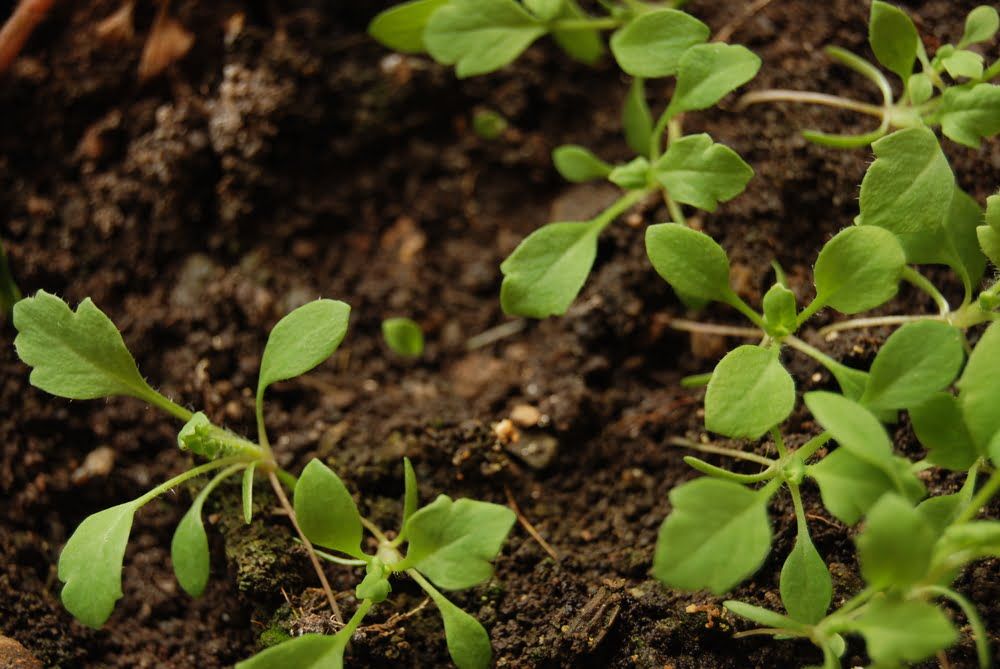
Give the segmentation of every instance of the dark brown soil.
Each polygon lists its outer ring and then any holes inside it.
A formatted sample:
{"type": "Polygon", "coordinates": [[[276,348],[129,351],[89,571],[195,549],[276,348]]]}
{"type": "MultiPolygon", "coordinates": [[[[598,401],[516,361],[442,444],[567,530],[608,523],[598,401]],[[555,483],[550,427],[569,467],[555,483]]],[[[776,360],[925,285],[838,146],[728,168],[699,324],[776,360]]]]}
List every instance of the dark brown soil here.
{"type": "MultiPolygon", "coordinates": [[[[118,7],[104,1],[60,4],[0,86],[0,229],[22,289],[55,291],[73,303],[89,295],[117,322],[146,376],[164,392],[238,430],[252,431],[252,388],[266,332],[286,310],[321,294],[353,305],[352,331],[338,355],[308,377],[279,386],[271,395],[267,419],[283,464],[295,472],[316,456],[337,467],[369,515],[391,527],[399,511],[402,455],[414,460],[425,500],[441,492],[507,503],[506,489],[562,558],[557,564],[518,526],[498,562],[495,581],[453,597],[490,629],[498,667],[791,668],[819,660],[809,645],[730,638],[743,624],[721,613],[719,597],[670,591],[646,576],[671,487],[693,476],[667,438],[701,435],[700,391],[679,388],[679,377],[708,369],[726,342],[691,340],[665,328],[665,318],[683,311],[643,257],[642,227],[666,216],[650,208],[632,225],[620,222],[603,240],[595,272],[568,317],[530,324],[520,333],[470,353],[464,340],[506,321],[498,306],[499,263],[525,234],[551,219],[591,215],[608,197],[602,187],[567,187],[550,167],[549,150],[566,141],[592,146],[610,159],[626,157],[617,121],[625,86],[613,66],[585,69],[542,43],[504,72],[464,82],[424,59],[391,56],[362,33],[377,7],[362,3],[176,2],[174,10],[196,37],[194,51],[163,78],[140,86],[135,70],[156,6],[138,2],[135,37],[118,46],[97,39],[94,26],[118,7]],[[490,426],[519,404],[531,404],[546,417],[545,425],[521,438],[540,440],[551,461],[531,463],[500,445],[490,426]],[[379,336],[379,321],[397,314],[417,319],[429,338],[426,357],[410,364],[389,355],[379,336]],[[481,141],[469,128],[474,108],[496,109],[509,118],[514,129],[498,142],[481,141]]],[[[323,629],[322,608],[307,561],[261,485],[257,520],[248,531],[235,519],[233,491],[220,494],[213,511],[214,574],[206,596],[194,601],[179,590],[169,568],[169,542],[189,491],[166,496],[138,514],[126,560],[123,598],[103,631],[86,630],[60,607],[55,566],[60,547],[85,515],[138,495],[187,464],[173,444],[177,424],[132,400],[69,403],[32,389],[11,345],[14,333],[7,323],[0,334],[0,632],[19,641],[48,667],[214,667],[232,665],[284,628],[323,629]],[[103,445],[115,453],[111,473],[86,477],[79,472],[87,455],[103,445]]],[[[757,298],[769,283],[769,260],[779,260],[805,298],[813,259],[824,239],[850,222],[869,152],[824,149],[804,143],[795,129],[862,130],[868,121],[822,109],[761,105],[740,115],[724,110],[694,115],[687,124],[733,146],[758,172],[746,193],[700,223],[729,250],[748,297],[757,298]]],[[[765,64],[751,88],[780,87],[873,96],[866,82],[825,60],[820,48],[832,43],[865,53],[866,2],[780,0],[740,25],[732,38],[761,54],[765,64]]],[[[430,606],[411,617],[363,630],[352,649],[353,667],[447,667],[441,627],[430,606]]],[[[838,597],[858,588],[850,531],[829,517],[807,490],[817,544],[834,571],[838,597]]],[[[791,503],[780,495],[773,507],[775,550],[757,577],[734,595],[776,606],[777,572],[794,536],[791,503]]],[[[976,152],[948,144],[961,184],[981,201],[1000,184],[1000,142],[976,152]]],[[[907,2],[930,40],[955,39],[972,1],[907,2]]],[[[972,568],[959,585],[979,606],[994,637],[1000,629],[1000,584],[994,561],[972,568]]],[[[403,580],[368,622],[382,622],[421,603],[420,592],[403,580]]],[[[741,13],[745,4],[695,0],[687,8],[717,30],[741,13]]],[[[839,339],[834,351],[850,364],[865,364],[881,332],[839,339]]],[[[331,567],[328,572],[350,610],[357,573],[331,567]]],[[[792,358],[802,389],[829,384],[811,363],[792,358]]],[[[968,640],[948,653],[952,667],[973,667],[973,648],[968,640]]],[[[925,301],[905,292],[890,310],[926,308],[925,301]]],[[[795,441],[815,430],[802,416],[787,427],[795,441]]],[[[714,308],[700,318],[737,322],[731,313],[714,308]]],[[[900,447],[915,449],[906,428],[899,429],[900,447]]],[[[955,485],[946,477],[931,478],[936,491],[955,485]]],[[[854,646],[847,661],[865,661],[854,646]]]]}

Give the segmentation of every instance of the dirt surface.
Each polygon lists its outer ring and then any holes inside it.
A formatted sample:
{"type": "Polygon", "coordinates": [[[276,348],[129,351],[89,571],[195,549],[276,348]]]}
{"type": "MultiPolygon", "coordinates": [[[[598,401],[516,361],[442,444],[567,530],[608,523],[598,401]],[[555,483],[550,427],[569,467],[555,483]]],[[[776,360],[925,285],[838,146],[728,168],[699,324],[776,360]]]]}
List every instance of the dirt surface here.
{"type": "MultiPolygon", "coordinates": [[[[518,526],[498,561],[495,580],[453,597],[490,630],[498,667],[792,668],[820,660],[810,645],[730,637],[746,625],[721,613],[721,597],[670,591],[647,577],[658,525],[669,511],[668,491],[694,475],[669,437],[702,435],[701,391],[679,388],[681,376],[707,370],[732,341],[693,340],[665,326],[684,311],[644,258],[643,227],[667,216],[653,204],[605,234],[594,273],[571,312],[470,352],[464,341],[506,321],[498,306],[499,263],[524,235],[549,220],[589,216],[609,198],[604,187],[564,185],[549,164],[549,150],[567,141],[591,146],[610,159],[627,158],[617,119],[626,86],[610,62],[593,69],[574,64],[545,42],[500,73],[463,82],[426,59],[392,56],[362,33],[377,8],[366,3],[207,3],[184,0],[173,11],[195,37],[193,52],[161,78],[140,85],[135,71],[156,7],[138,2],[134,35],[117,44],[98,38],[95,26],[118,8],[115,2],[61,3],[0,86],[0,232],[23,290],[53,290],[74,304],[88,295],[117,322],[146,377],[165,393],[236,430],[253,434],[252,390],[266,332],[288,309],[320,295],[346,300],[353,308],[351,332],[338,354],[310,376],[274,387],[266,415],[281,463],[296,472],[315,456],[337,468],[370,516],[390,528],[398,516],[403,454],[414,460],[425,501],[440,493],[507,503],[508,493],[559,554],[557,563],[518,526]],[[390,355],[379,337],[380,320],[401,314],[418,320],[429,339],[426,356],[413,364],[390,355]],[[537,408],[544,419],[512,446],[501,444],[490,427],[522,403],[537,408]],[[480,140],[469,127],[474,108],[497,109],[513,127],[498,141],[480,140]]],[[[123,596],[105,629],[92,631],[74,622],[58,603],[57,555],[73,529],[87,514],[136,496],[187,465],[173,443],[178,424],[131,399],[69,403],[30,388],[5,323],[0,338],[0,633],[19,642],[46,667],[228,667],[288,631],[329,629],[309,566],[264,487],[257,487],[258,518],[248,530],[235,516],[237,491],[223,489],[209,509],[214,574],[204,598],[193,600],[180,591],[170,569],[168,544],[191,491],[169,494],[138,513],[126,559],[123,596]]],[[[869,121],[839,112],[782,105],[694,114],[685,124],[737,149],[757,172],[746,193],[698,222],[729,250],[744,295],[757,300],[773,278],[767,263],[777,258],[804,299],[809,296],[810,265],[824,240],[851,221],[869,152],[828,150],[805,143],[796,128],[861,131],[869,121]]],[[[865,54],[866,2],[777,0],[738,26],[732,39],[760,53],[765,65],[749,89],[779,87],[874,96],[869,84],[825,59],[820,47],[834,43],[865,54]]],[[[412,583],[398,581],[391,601],[378,607],[351,647],[352,667],[448,667],[440,624],[432,606],[400,619],[423,599],[412,583]]],[[[834,572],[836,597],[858,588],[850,531],[826,514],[810,486],[805,489],[816,543],[834,572]]],[[[773,504],[774,551],[758,575],[734,596],[777,607],[777,573],[795,535],[791,501],[779,495],[773,504]]],[[[981,201],[1000,184],[1000,141],[976,152],[945,142],[962,186],[981,201]]],[[[930,42],[957,38],[972,1],[907,2],[930,42]]],[[[972,567],[958,585],[978,604],[994,636],[1000,628],[997,562],[972,567]]],[[[865,365],[884,331],[842,337],[831,349],[848,364],[865,365]]],[[[745,4],[693,0],[686,8],[717,30],[741,14],[745,4]]],[[[802,391],[831,384],[813,363],[788,355],[802,391]]],[[[332,566],[328,572],[349,611],[358,573],[332,566]]],[[[793,444],[817,430],[800,412],[786,427],[793,444]]],[[[947,654],[953,668],[975,665],[968,638],[947,654]]],[[[925,300],[905,291],[886,311],[928,308],[925,300]]],[[[698,316],[706,321],[739,322],[721,307],[698,316]]],[[[919,449],[903,424],[896,443],[916,456],[919,449]]],[[[956,481],[934,474],[931,489],[951,489],[956,481]]],[[[859,646],[850,647],[847,667],[865,661],[859,646]]],[[[656,84],[651,97],[663,99],[669,85],[656,84]]]]}

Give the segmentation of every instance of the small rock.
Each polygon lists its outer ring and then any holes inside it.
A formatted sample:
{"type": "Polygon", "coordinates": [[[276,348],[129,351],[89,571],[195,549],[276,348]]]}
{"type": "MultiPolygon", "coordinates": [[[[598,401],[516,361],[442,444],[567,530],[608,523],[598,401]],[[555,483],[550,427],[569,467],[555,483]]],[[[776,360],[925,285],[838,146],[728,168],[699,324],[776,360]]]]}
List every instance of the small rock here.
{"type": "Polygon", "coordinates": [[[510,418],[518,427],[527,428],[533,427],[537,425],[541,419],[542,415],[540,411],[535,407],[527,404],[521,404],[514,406],[510,413],[510,418]]]}
{"type": "Polygon", "coordinates": [[[15,640],[6,636],[0,635],[0,667],[7,669],[42,669],[42,663],[29,652],[22,644],[15,640]]]}
{"type": "Polygon", "coordinates": [[[503,419],[494,426],[493,430],[495,435],[500,442],[506,445],[517,443],[520,437],[519,432],[510,419],[503,419]]]}
{"type": "Polygon", "coordinates": [[[551,435],[540,431],[522,431],[518,440],[506,444],[507,451],[521,460],[530,467],[537,470],[545,469],[552,463],[558,454],[559,448],[559,441],[551,435]]]}
{"type": "Polygon", "coordinates": [[[115,458],[115,451],[111,448],[107,446],[101,446],[89,453],[80,467],[73,472],[71,479],[75,485],[81,485],[93,479],[106,477],[113,469],[115,458]]]}

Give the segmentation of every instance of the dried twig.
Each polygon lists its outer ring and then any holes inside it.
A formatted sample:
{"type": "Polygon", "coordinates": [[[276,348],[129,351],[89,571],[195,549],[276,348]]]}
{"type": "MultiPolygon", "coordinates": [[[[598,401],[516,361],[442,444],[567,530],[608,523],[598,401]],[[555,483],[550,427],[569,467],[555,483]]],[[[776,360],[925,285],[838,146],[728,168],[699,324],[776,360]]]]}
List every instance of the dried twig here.
{"type": "Polygon", "coordinates": [[[24,45],[35,29],[47,16],[56,0],[21,0],[12,14],[0,30],[0,74],[4,73],[20,53],[24,45]]]}
{"type": "Polygon", "coordinates": [[[540,534],[527,518],[523,515],[508,485],[504,486],[509,506],[515,514],[518,520],[531,537],[558,563],[561,559],[553,548],[540,534]]]}

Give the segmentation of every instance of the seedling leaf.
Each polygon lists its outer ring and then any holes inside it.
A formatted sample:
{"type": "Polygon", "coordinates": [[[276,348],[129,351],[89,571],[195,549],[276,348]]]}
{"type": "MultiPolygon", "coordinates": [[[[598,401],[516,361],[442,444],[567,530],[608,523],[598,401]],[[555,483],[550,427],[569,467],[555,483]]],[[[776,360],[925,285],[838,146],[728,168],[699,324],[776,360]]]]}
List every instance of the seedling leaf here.
{"type": "Polygon", "coordinates": [[[382,333],[388,347],[400,356],[413,358],[422,355],[424,347],[424,337],[419,324],[409,318],[397,317],[387,319],[382,322],[382,333]]]}
{"type": "Polygon", "coordinates": [[[760,568],[770,549],[771,533],[766,510],[769,497],[760,491],[750,490],[737,483],[710,478],[700,478],[672,489],[669,495],[672,511],[660,527],[652,571],[653,576],[671,587],[689,590],[708,589],[717,595],[726,592],[760,568]]]}
{"type": "Polygon", "coordinates": [[[959,390],[959,401],[965,421],[974,442],[981,453],[985,452],[985,448],[1000,428],[1000,413],[997,409],[997,399],[1000,395],[1000,325],[994,323],[984,333],[970,356],[962,377],[957,383],[959,390]]]}
{"type": "MultiPolygon", "coordinates": [[[[823,504],[834,516],[846,524],[853,525],[887,492],[901,490],[890,476],[881,469],[854,455],[846,449],[840,448],[831,453],[815,464],[807,467],[807,472],[819,485],[823,504]]],[[[903,480],[903,488],[908,499],[915,501],[921,498],[925,491],[914,475],[907,473],[909,462],[900,458],[897,467],[903,480]]]]}
{"type": "Polygon", "coordinates": [[[359,512],[348,490],[333,470],[314,458],[306,467],[299,478],[294,490],[294,508],[300,529],[312,542],[358,557],[363,555],[360,545],[363,531],[359,512]]]}
{"type": "Polygon", "coordinates": [[[950,565],[960,566],[983,558],[1000,556],[1000,522],[983,520],[952,525],[945,530],[935,549],[935,563],[940,564],[946,562],[950,565]]]}
{"type": "Polygon", "coordinates": [[[927,460],[941,467],[958,471],[964,471],[971,467],[979,456],[979,452],[966,424],[958,399],[952,393],[940,392],[934,394],[922,403],[908,408],[914,431],[921,444],[928,450],[927,460]]]}
{"type": "Polygon", "coordinates": [[[727,301],[732,294],[729,284],[729,260],[724,250],[707,235],[678,224],[669,223],[648,226],[645,237],[647,253],[658,274],[673,287],[675,291],[686,296],[708,301],[727,301]]]}
{"type": "Polygon", "coordinates": [[[987,204],[985,218],[987,225],[977,226],[977,234],[981,249],[996,266],[1000,267],[1000,195],[993,195],[987,198],[987,204]]]}
{"type": "Polygon", "coordinates": [[[777,350],[750,345],[743,345],[729,352],[716,367],[708,384],[705,399],[705,423],[708,430],[730,437],[756,439],[789,416],[794,406],[795,398],[794,381],[778,360],[777,350]]]}
{"type": "Polygon", "coordinates": [[[262,396],[265,389],[273,383],[302,375],[326,360],[338,347],[346,334],[351,308],[343,302],[326,299],[320,299],[308,303],[294,310],[282,318],[271,331],[262,357],[258,390],[258,397],[262,396]]]}
{"type": "Polygon", "coordinates": [[[942,64],[950,76],[955,79],[962,77],[973,79],[977,79],[983,76],[983,58],[981,54],[966,50],[957,50],[950,55],[942,59],[942,64]]]}
{"type": "Polygon", "coordinates": [[[356,596],[361,599],[370,600],[374,603],[379,603],[385,600],[392,590],[389,579],[391,572],[379,558],[375,557],[366,564],[366,575],[356,589],[356,596]]]}
{"type": "Polygon", "coordinates": [[[650,183],[650,166],[648,160],[643,156],[638,156],[629,162],[623,165],[616,166],[608,176],[608,180],[621,188],[628,190],[644,189],[649,187],[650,183]]]}
{"type": "Polygon", "coordinates": [[[546,33],[546,27],[514,0],[465,0],[461,2],[451,2],[436,10],[429,19],[423,38],[426,47],[435,60],[455,67],[457,77],[463,78],[487,73],[499,69],[513,61],[536,39],[546,33]]]}
{"type": "Polygon", "coordinates": [[[913,22],[906,13],[894,6],[879,0],[875,0],[872,4],[869,22],[869,41],[878,61],[889,70],[895,73],[905,82],[912,72],[919,44],[919,36],[913,22]]]}
{"type": "Polygon", "coordinates": [[[862,574],[868,584],[879,589],[910,586],[924,578],[930,566],[936,538],[928,522],[923,515],[906,500],[896,494],[890,493],[885,495],[872,506],[867,515],[865,529],[858,535],[856,542],[862,574]]]}
{"type": "Polygon", "coordinates": [[[419,490],[416,478],[415,472],[409,458],[404,458],[404,507],[401,528],[405,528],[408,521],[418,508],[419,504],[419,490]]]}
{"type": "Polygon", "coordinates": [[[492,650],[488,633],[475,618],[456,606],[441,593],[427,583],[417,580],[437,606],[443,620],[447,645],[451,657],[458,669],[489,669],[492,663],[492,650]]]}
{"type": "Polygon", "coordinates": [[[759,69],[761,61],[756,55],[744,47],[719,43],[697,45],[688,49],[680,59],[675,91],[666,113],[672,117],[682,112],[704,109],[712,106],[729,93],[752,79],[759,69]]]}
{"type": "Polygon", "coordinates": [[[654,165],[654,176],[667,190],[672,198],[678,202],[691,205],[710,212],[715,211],[718,203],[727,201],[742,193],[754,172],[735,151],[722,144],[714,143],[709,135],[703,133],[683,137],[672,142],[666,152],[654,165]]]}
{"type": "Polygon", "coordinates": [[[820,391],[807,393],[804,397],[805,403],[815,418],[833,437],[842,448],[871,465],[880,469],[892,480],[896,481],[896,467],[890,439],[879,420],[866,408],[855,402],[835,393],[820,391]]]}
{"type": "Polygon", "coordinates": [[[90,515],[77,528],[60,554],[57,577],[65,584],[60,596],[64,605],[80,622],[98,629],[112,613],[115,603],[122,595],[121,585],[122,563],[135,512],[138,507],[134,502],[127,502],[90,515]]]}
{"type": "Polygon", "coordinates": [[[622,115],[622,123],[627,143],[634,152],[641,156],[649,155],[653,125],[652,116],[645,95],[645,88],[642,78],[635,78],[632,82],[624,104],[622,115]]]}
{"type": "Polygon", "coordinates": [[[612,166],[599,158],[583,146],[576,145],[563,145],[555,149],[552,154],[552,160],[559,174],[568,181],[577,183],[606,178],[612,172],[612,166]]]}
{"type": "Polygon", "coordinates": [[[252,463],[244,470],[241,487],[241,499],[245,524],[249,525],[252,521],[253,505],[253,486],[256,463],[252,463]]]}
{"type": "Polygon", "coordinates": [[[581,289],[596,257],[597,240],[601,227],[589,222],[558,222],[543,226],[524,239],[500,267],[504,277],[501,289],[501,306],[506,314],[537,318],[564,314],[581,289]]]}
{"type": "Polygon", "coordinates": [[[407,53],[420,53],[426,50],[423,39],[423,33],[431,15],[439,8],[447,4],[450,0],[413,0],[392,7],[378,14],[368,26],[368,34],[392,50],[407,53]]]}
{"type": "Polygon", "coordinates": [[[988,138],[1000,133],[1000,114],[997,110],[1000,106],[1000,86],[987,83],[983,83],[970,87],[948,87],[942,95],[940,119],[943,133],[952,140],[972,148],[979,148],[981,139],[988,138]]]}
{"type": "Polygon", "coordinates": [[[490,578],[493,573],[492,561],[496,557],[516,519],[514,513],[505,506],[468,499],[453,500],[445,495],[440,495],[435,501],[414,513],[409,519],[405,527],[408,544],[406,562],[424,574],[437,585],[448,590],[457,590],[472,587],[490,578]]]}
{"type": "Polygon", "coordinates": [[[982,5],[973,9],[967,16],[963,35],[958,45],[960,49],[968,45],[991,40],[1000,27],[1000,18],[996,9],[988,5],[982,5]]]}
{"type": "Polygon", "coordinates": [[[708,26],[686,13],[672,9],[660,9],[639,14],[611,36],[610,47],[621,69],[631,75],[639,77],[656,78],[674,74],[677,70],[679,60],[686,50],[692,46],[705,42],[710,33],[708,26]]]}
{"type": "Polygon", "coordinates": [[[724,602],[724,607],[737,615],[752,621],[764,627],[769,628],[791,630],[805,630],[806,626],[791,618],[771,610],[734,600],[728,600],[724,602]]]}
{"type": "Polygon", "coordinates": [[[157,395],[143,379],[118,330],[110,319],[87,297],[73,313],[66,303],[56,296],[41,290],[34,296],[20,300],[14,307],[14,324],[19,333],[14,342],[19,357],[31,368],[30,383],[51,394],[72,399],[91,399],[119,395],[130,396],[146,400],[157,395]]]}
{"type": "MultiPolygon", "coordinates": [[[[552,37],[559,47],[574,59],[589,65],[594,65],[599,61],[605,52],[605,48],[600,32],[596,30],[553,30],[552,37]]],[[[586,14],[579,6],[576,0],[565,0],[559,18],[574,19],[586,18],[586,14]]]]}
{"type": "Polygon", "coordinates": [[[181,587],[192,597],[199,597],[203,594],[210,575],[210,556],[208,539],[202,519],[203,498],[197,497],[176,528],[171,542],[171,556],[174,572],[181,587]]]}
{"type": "Polygon", "coordinates": [[[803,623],[814,624],[820,621],[826,614],[832,598],[832,581],[828,567],[816,549],[808,533],[800,530],[797,535],[795,544],[785,561],[780,574],[780,592],[782,601],[790,617],[803,623]]]}
{"type": "Polygon", "coordinates": [[[906,601],[884,598],[873,602],[865,613],[857,619],[854,626],[866,640],[868,653],[875,662],[897,667],[899,662],[919,662],[952,645],[958,638],[958,634],[945,614],[933,604],[917,600],[906,601]]]}
{"type": "Polygon", "coordinates": [[[814,269],[814,278],[818,301],[848,315],[871,309],[889,300],[896,294],[901,276],[906,263],[906,257],[899,243],[889,231],[873,227],[853,227],[843,230],[832,238],[821,250],[814,269]]]}
{"type": "Polygon", "coordinates": [[[929,76],[924,73],[912,74],[907,82],[907,93],[912,104],[917,105],[922,104],[931,98],[934,91],[932,82],[929,76]]]}

